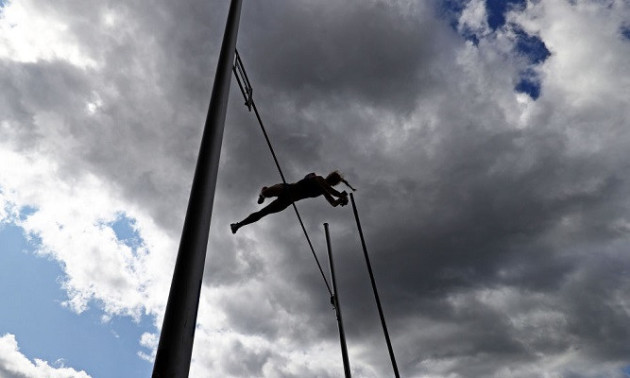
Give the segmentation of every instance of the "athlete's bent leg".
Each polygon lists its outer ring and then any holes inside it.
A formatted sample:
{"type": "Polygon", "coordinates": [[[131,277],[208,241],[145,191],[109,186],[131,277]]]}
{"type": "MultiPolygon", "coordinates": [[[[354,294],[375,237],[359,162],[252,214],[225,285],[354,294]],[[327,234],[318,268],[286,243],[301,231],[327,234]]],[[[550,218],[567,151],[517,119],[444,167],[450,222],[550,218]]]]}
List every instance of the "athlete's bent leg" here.
{"type": "Polygon", "coordinates": [[[260,192],[258,198],[257,203],[262,204],[266,198],[274,197],[278,197],[282,195],[282,194],[286,192],[286,184],[280,183],[281,184],[276,184],[270,187],[263,187],[260,192]]]}

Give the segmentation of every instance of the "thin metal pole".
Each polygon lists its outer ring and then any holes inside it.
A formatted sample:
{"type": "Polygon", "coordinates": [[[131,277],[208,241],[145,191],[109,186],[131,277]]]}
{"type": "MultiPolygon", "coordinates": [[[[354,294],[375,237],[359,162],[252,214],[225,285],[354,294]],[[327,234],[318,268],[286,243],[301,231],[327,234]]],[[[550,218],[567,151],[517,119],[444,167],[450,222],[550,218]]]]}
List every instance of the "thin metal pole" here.
{"type": "Polygon", "coordinates": [[[331,302],[335,308],[338,325],[344,369],[345,375],[346,378],[351,378],[351,374],[344,329],[342,317],[341,313],[339,297],[336,282],[332,252],[329,231],[329,227],[328,223],[324,223],[325,232],[331,273],[333,289],[333,293],[331,298],[331,302]]]}
{"type": "Polygon", "coordinates": [[[152,378],[181,378],[188,377],[190,366],[202,280],[209,234],[220,154],[230,86],[231,73],[238,31],[242,0],[232,0],[230,6],[223,40],[218,61],[207,117],[205,124],[180,243],[155,361],[152,378]]]}
{"type": "MultiPolygon", "coordinates": [[[[326,286],[329,293],[331,293],[331,289],[318,258],[316,254],[309,236],[307,232],[299,212],[296,205],[294,201],[291,206],[293,207],[302,229],[312,253],[314,257],[320,272],[322,276],[326,286]]],[[[287,182],[281,168],[276,155],[265,128],[264,127],[260,116],[256,106],[252,100],[252,107],[259,123],[266,141],[270,149],[273,158],[277,167],[283,183],[287,184],[287,182]]]]}
{"type": "Polygon", "coordinates": [[[365,241],[356,206],[353,194],[350,193],[354,216],[356,221],[359,233],[370,279],[381,322],[387,345],[393,368],[396,378],[400,378],[398,369],[393,349],[388,332],[384,315],[377,289],[372,269],[369,258],[365,241]]]}
{"type": "MultiPolygon", "coordinates": [[[[267,132],[252,96],[253,92],[244,66],[240,57],[240,54],[236,50],[236,63],[233,68],[233,71],[245,100],[245,104],[251,112],[252,107],[262,131],[265,139],[282,180],[286,184],[287,182],[284,175],[267,132]]],[[[328,291],[332,297],[332,291],[326,277],[305,227],[297,207],[295,203],[291,203],[295,212],[304,234],[328,291]]]]}

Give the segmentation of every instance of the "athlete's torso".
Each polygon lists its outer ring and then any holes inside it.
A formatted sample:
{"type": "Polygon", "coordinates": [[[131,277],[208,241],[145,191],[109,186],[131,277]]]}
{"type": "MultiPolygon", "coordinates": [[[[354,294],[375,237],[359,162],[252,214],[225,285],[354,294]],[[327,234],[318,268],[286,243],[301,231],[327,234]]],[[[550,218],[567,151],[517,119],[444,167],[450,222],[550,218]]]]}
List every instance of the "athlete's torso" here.
{"type": "Polygon", "coordinates": [[[323,194],[321,186],[317,182],[315,173],[310,173],[301,180],[294,184],[292,184],[293,188],[292,189],[295,197],[298,197],[295,199],[310,198],[319,196],[323,194]]]}

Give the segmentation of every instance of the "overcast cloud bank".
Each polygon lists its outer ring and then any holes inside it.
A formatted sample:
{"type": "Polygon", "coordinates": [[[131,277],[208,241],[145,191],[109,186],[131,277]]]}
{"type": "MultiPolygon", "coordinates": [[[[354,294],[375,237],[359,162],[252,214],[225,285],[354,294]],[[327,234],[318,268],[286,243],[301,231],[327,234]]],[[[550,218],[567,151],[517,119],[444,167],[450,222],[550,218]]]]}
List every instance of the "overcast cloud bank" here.
{"type": "MultiPolygon", "coordinates": [[[[627,249],[630,226],[629,144],[630,40],[626,37],[630,7],[626,0],[526,1],[507,8],[502,26],[489,22],[487,1],[272,1],[244,3],[238,46],[254,88],[254,95],[290,181],[339,168],[354,186],[401,373],[409,377],[625,377],[624,368],[630,364],[630,260],[627,249]],[[521,46],[524,33],[545,46],[549,53],[535,59],[521,46]],[[518,88],[526,74],[539,90],[536,96],[518,88]]],[[[63,266],[68,310],[80,312],[90,305],[102,308],[103,318],[152,316],[160,327],[228,4],[218,1],[101,2],[97,5],[68,0],[54,3],[25,0],[5,3],[0,21],[0,161],[1,215],[41,241],[40,253],[63,266]],[[136,249],[120,242],[109,225],[121,214],[133,219],[143,243],[136,249]],[[25,206],[38,210],[22,220],[10,215],[25,206]]],[[[193,377],[338,377],[342,370],[333,311],[300,230],[290,212],[274,215],[231,236],[227,225],[254,210],[257,190],[280,180],[254,120],[233,85],[227,121],[191,373],[193,377]]],[[[330,222],[353,374],[364,378],[392,375],[355,232],[351,209],[331,209],[319,199],[299,204],[322,260],[325,252],[321,223],[330,222]]],[[[3,336],[3,345],[12,351],[0,363],[1,372],[24,360],[12,335],[3,336]]],[[[158,333],[143,335],[141,357],[151,360],[158,333]]],[[[23,366],[50,368],[50,363],[25,361],[23,366]]]]}

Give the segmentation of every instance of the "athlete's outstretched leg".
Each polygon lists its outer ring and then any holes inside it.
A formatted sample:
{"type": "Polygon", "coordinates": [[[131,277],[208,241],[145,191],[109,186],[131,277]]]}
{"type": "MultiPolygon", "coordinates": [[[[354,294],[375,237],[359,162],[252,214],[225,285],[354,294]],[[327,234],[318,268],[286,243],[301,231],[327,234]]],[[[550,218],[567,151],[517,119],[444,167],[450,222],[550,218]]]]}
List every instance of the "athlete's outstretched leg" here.
{"type": "Polygon", "coordinates": [[[251,214],[240,222],[234,223],[230,225],[233,234],[237,232],[240,227],[253,223],[259,220],[263,217],[270,214],[279,212],[287,208],[292,202],[286,197],[279,197],[271,203],[259,211],[251,214]]]}

